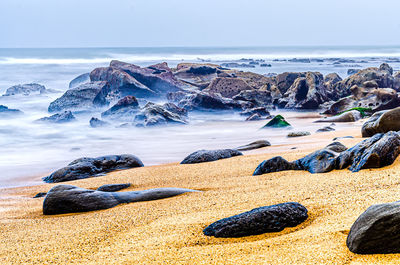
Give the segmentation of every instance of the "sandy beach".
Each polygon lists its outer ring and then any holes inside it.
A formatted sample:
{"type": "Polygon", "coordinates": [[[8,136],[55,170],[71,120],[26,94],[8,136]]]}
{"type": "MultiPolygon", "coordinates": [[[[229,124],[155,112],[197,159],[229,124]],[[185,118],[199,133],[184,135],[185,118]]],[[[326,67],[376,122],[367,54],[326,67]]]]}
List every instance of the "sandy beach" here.
{"type": "Polygon", "coordinates": [[[396,264],[400,255],[356,255],[350,252],[345,244],[348,232],[352,224],[361,213],[372,204],[397,201],[399,182],[396,175],[400,167],[399,161],[385,168],[354,173],[344,170],[321,174],[312,174],[301,171],[278,172],[260,176],[252,176],[252,172],[262,160],[281,155],[289,160],[296,159],[331,142],[332,137],[354,135],[355,139],[342,139],[342,143],[349,147],[361,140],[359,129],[320,134],[315,144],[301,145],[301,139],[296,145],[272,146],[238,157],[207,163],[188,165],[170,164],[113,172],[105,176],[76,181],[67,183],[86,188],[95,188],[104,184],[129,182],[133,184],[129,191],[160,187],[178,187],[196,189],[203,191],[156,201],[124,204],[111,209],[84,213],[47,216],[42,215],[43,198],[33,199],[35,193],[47,191],[56,184],[47,184],[1,190],[0,241],[0,260],[5,264],[202,264],[396,264]],[[295,200],[309,209],[309,217],[302,225],[279,232],[241,238],[223,239],[203,236],[202,230],[210,223],[254,208],[295,200]]]}

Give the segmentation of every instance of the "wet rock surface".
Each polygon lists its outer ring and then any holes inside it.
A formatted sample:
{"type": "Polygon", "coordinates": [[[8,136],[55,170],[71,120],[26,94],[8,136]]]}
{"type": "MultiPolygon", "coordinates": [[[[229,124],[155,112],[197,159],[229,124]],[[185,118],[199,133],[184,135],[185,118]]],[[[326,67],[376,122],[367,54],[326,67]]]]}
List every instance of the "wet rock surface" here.
{"type": "Polygon", "coordinates": [[[265,140],[257,140],[259,141],[255,141],[246,145],[240,146],[234,149],[240,151],[245,151],[257,149],[269,146],[271,146],[271,143],[269,141],[265,140]]]}
{"type": "Polygon", "coordinates": [[[181,163],[182,164],[193,164],[198,163],[209,162],[233,157],[243,155],[240,151],[233,149],[220,149],[218,150],[200,150],[193,153],[187,156],[181,163]]]}
{"type": "Polygon", "coordinates": [[[103,185],[98,188],[97,187],[97,191],[112,192],[121,191],[119,190],[125,189],[130,187],[132,185],[129,183],[124,183],[122,184],[107,184],[103,185]]]}
{"type": "Polygon", "coordinates": [[[171,124],[187,124],[187,111],[184,109],[179,107],[172,103],[166,103],[162,105],[156,104],[149,101],[140,111],[134,118],[136,125],[141,125],[145,127],[151,126],[171,124]]]}
{"type": "Polygon", "coordinates": [[[91,158],[85,157],[77,159],[73,161],[65,167],[58,170],[43,179],[46,183],[53,183],[74,180],[87,178],[117,170],[124,169],[139,167],[143,167],[142,161],[137,157],[133,155],[125,155],[116,155],[104,156],[95,158],[91,158]]]}
{"type": "Polygon", "coordinates": [[[162,188],[139,191],[117,192],[107,192],[95,190],[90,190],[70,185],[57,185],[48,192],[43,203],[43,214],[48,215],[83,212],[106,209],[114,207],[122,203],[126,203],[155,200],[176,196],[188,192],[195,192],[195,190],[176,188],[162,188]]]}
{"type": "Polygon", "coordinates": [[[370,119],[365,122],[362,127],[362,137],[368,137],[372,136],[377,133],[385,133],[391,131],[400,131],[400,107],[390,110],[377,112],[373,115],[372,115],[370,119]]]}
{"type": "Polygon", "coordinates": [[[64,123],[71,122],[76,120],[75,116],[73,115],[71,111],[63,111],[65,112],[55,114],[48,117],[44,117],[37,120],[37,122],[56,123],[64,123]]]}
{"type": "Polygon", "coordinates": [[[22,84],[13,86],[7,89],[4,95],[2,96],[8,96],[21,95],[28,96],[34,94],[42,94],[46,93],[46,89],[45,86],[35,83],[31,83],[29,84],[22,84]]]}
{"type": "Polygon", "coordinates": [[[206,227],[203,232],[206,236],[210,236],[226,238],[233,237],[242,237],[272,232],[278,232],[287,227],[294,227],[304,222],[308,217],[307,209],[302,205],[296,202],[288,202],[270,206],[260,207],[237,215],[222,219],[206,227]]]}
{"type": "Polygon", "coordinates": [[[115,105],[101,114],[102,118],[113,119],[122,120],[120,119],[126,120],[130,120],[132,121],[139,110],[140,110],[138,101],[137,100],[134,96],[126,96],[118,101],[115,105]]]}

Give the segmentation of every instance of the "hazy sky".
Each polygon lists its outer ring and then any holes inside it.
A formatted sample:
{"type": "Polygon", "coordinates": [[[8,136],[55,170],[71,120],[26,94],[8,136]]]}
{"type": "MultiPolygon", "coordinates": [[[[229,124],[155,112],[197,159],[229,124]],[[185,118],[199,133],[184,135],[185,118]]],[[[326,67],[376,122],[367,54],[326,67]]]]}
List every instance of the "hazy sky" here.
{"type": "Polygon", "coordinates": [[[182,0],[0,0],[0,47],[123,47],[146,46],[266,46],[289,45],[400,45],[400,0],[245,0],[203,0],[198,1],[182,0]]]}

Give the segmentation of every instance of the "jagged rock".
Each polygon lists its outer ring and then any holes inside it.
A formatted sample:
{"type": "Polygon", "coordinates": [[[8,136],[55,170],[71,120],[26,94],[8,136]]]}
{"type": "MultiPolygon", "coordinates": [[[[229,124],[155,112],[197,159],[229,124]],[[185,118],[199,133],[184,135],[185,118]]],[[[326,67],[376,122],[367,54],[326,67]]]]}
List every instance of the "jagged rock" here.
{"type": "Polygon", "coordinates": [[[172,103],[165,103],[164,105],[160,105],[150,102],[148,102],[140,111],[135,117],[134,120],[136,122],[145,125],[143,126],[148,126],[161,125],[170,123],[181,124],[187,124],[186,118],[187,112],[183,109],[178,107],[172,103]]]}
{"type": "Polygon", "coordinates": [[[95,158],[91,158],[85,157],[77,159],[73,161],[65,167],[57,170],[47,177],[43,178],[44,181],[48,183],[53,183],[74,180],[87,178],[110,172],[116,170],[132,168],[139,167],[143,167],[142,161],[137,157],[133,155],[128,155],[117,155],[103,156],[95,158]]]}
{"type": "Polygon", "coordinates": [[[336,130],[332,127],[330,126],[326,126],[322,128],[321,128],[316,131],[318,133],[323,132],[327,132],[334,131],[336,130]]]}
{"type": "Polygon", "coordinates": [[[48,112],[57,112],[67,110],[75,111],[86,110],[90,109],[94,107],[103,106],[108,103],[104,101],[99,97],[97,97],[101,90],[105,89],[109,86],[107,82],[102,81],[100,82],[94,82],[83,84],[75,88],[67,90],[62,96],[51,103],[48,108],[48,112]]]}
{"type": "Polygon", "coordinates": [[[193,164],[198,163],[209,162],[233,157],[243,155],[240,151],[233,149],[220,149],[218,150],[200,150],[193,153],[187,156],[181,163],[182,164],[193,164]]]}
{"type": "Polygon", "coordinates": [[[90,82],[90,73],[86,73],[82,74],[73,79],[69,84],[69,89],[74,88],[80,85],[85,83],[90,82]]]}
{"type": "Polygon", "coordinates": [[[385,133],[391,131],[400,131],[400,107],[394,109],[377,112],[370,117],[370,119],[365,122],[362,127],[362,137],[368,137],[372,136],[377,133],[385,133]]]}
{"type": "Polygon", "coordinates": [[[283,116],[279,115],[277,115],[273,118],[264,126],[261,128],[281,128],[290,127],[291,125],[285,120],[283,116]]]}
{"type": "Polygon", "coordinates": [[[266,108],[266,106],[272,107],[272,99],[271,92],[269,91],[260,90],[256,90],[252,89],[254,90],[243,90],[232,98],[232,99],[236,100],[252,102],[255,106],[260,106],[257,108],[266,108]]]}
{"type": "Polygon", "coordinates": [[[386,63],[382,63],[379,68],[379,70],[383,71],[387,71],[390,75],[393,75],[393,68],[391,67],[386,63]]]}
{"type": "Polygon", "coordinates": [[[396,132],[389,132],[385,134],[376,134],[372,137],[367,139],[348,149],[339,142],[335,142],[320,150],[318,150],[304,157],[293,162],[289,162],[281,157],[275,157],[271,159],[263,161],[254,171],[253,175],[259,175],[267,173],[289,170],[306,170],[312,173],[323,173],[331,171],[335,169],[343,169],[347,168],[353,172],[357,172],[363,169],[384,167],[392,164],[400,153],[400,133],[396,132]]]}
{"type": "Polygon", "coordinates": [[[214,93],[218,93],[227,98],[231,98],[236,95],[238,95],[241,91],[252,90],[253,88],[247,84],[244,80],[240,78],[218,77],[211,81],[211,82],[209,86],[204,90],[205,92],[214,93]]]}
{"type": "Polygon", "coordinates": [[[111,124],[107,122],[106,122],[94,117],[93,116],[89,122],[90,126],[93,128],[98,128],[108,126],[111,124]]]}
{"type": "Polygon", "coordinates": [[[0,105],[0,117],[7,117],[16,115],[20,115],[24,113],[23,112],[17,109],[11,109],[6,106],[2,105],[0,105]]]}
{"type": "Polygon", "coordinates": [[[307,131],[301,131],[297,132],[291,132],[286,136],[289,137],[299,137],[311,135],[311,133],[307,131]]]}
{"type": "Polygon", "coordinates": [[[55,114],[51,116],[38,119],[37,122],[41,122],[58,123],[64,123],[74,121],[76,120],[75,116],[73,115],[71,111],[63,111],[65,112],[55,114]]]}
{"type": "Polygon", "coordinates": [[[253,142],[249,144],[237,147],[237,148],[234,149],[240,151],[245,151],[257,149],[269,146],[271,146],[271,143],[269,141],[265,140],[259,140],[254,142],[253,142]]]}
{"type": "Polygon", "coordinates": [[[400,202],[393,202],[391,203],[387,203],[374,205],[368,208],[365,212],[360,215],[352,226],[348,235],[346,243],[350,251],[359,254],[377,254],[400,253],[400,202]]]}
{"type": "Polygon", "coordinates": [[[400,89],[400,71],[398,72],[397,72],[393,75],[394,79],[394,83],[393,88],[394,89],[397,91],[399,91],[400,89]]]}
{"type": "Polygon", "coordinates": [[[218,72],[220,71],[220,67],[218,65],[208,64],[181,63],[177,65],[177,71],[173,73],[175,77],[184,82],[197,87],[201,89],[205,89],[210,83],[214,79],[218,76],[218,72]]]}
{"type": "Polygon", "coordinates": [[[260,114],[258,115],[268,117],[270,116],[270,112],[264,107],[255,107],[257,108],[253,108],[247,109],[241,112],[240,115],[246,116],[250,116],[256,114],[260,114]]]}
{"type": "Polygon", "coordinates": [[[106,111],[101,114],[102,118],[115,119],[122,119],[133,120],[135,116],[140,109],[139,110],[139,105],[137,99],[133,96],[126,96],[118,101],[116,104],[106,111]]]}
{"type": "Polygon", "coordinates": [[[304,206],[296,202],[289,202],[257,208],[250,211],[226,218],[225,218],[213,223],[204,229],[203,233],[207,236],[221,237],[225,238],[234,237],[241,237],[253,235],[257,235],[265,233],[282,231],[285,227],[294,227],[304,222],[308,217],[308,211],[304,206]]]}
{"type": "Polygon", "coordinates": [[[255,113],[251,115],[244,120],[246,121],[255,121],[262,120],[263,118],[259,113],[255,113]]]}
{"type": "Polygon", "coordinates": [[[23,95],[26,96],[33,94],[42,94],[46,92],[46,90],[45,86],[35,83],[32,83],[28,84],[22,84],[13,86],[7,89],[5,94],[3,96],[23,95]]]}
{"type": "Polygon", "coordinates": [[[362,114],[357,110],[350,110],[352,111],[348,111],[336,116],[322,118],[314,122],[354,122],[362,118],[362,114]]]}
{"type": "Polygon", "coordinates": [[[57,185],[48,192],[43,203],[43,214],[48,215],[71,213],[84,212],[112,208],[122,203],[126,203],[155,200],[176,196],[188,192],[197,192],[194,190],[175,188],[161,188],[139,191],[117,192],[106,192],[95,190],[90,190],[70,185],[57,185]]]}
{"type": "Polygon", "coordinates": [[[281,74],[278,74],[276,77],[276,83],[278,88],[281,93],[281,94],[285,94],[287,90],[291,87],[295,80],[300,77],[305,77],[305,73],[295,72],[285,72],[281,74]]]}
{"type": "Polygon", "coordinates": [[[325,76],[323,82],[324,82],[324,86],[328,88],[332,88],[335,84],[343,80],[342,79],[337,73],[330,73],[325,76]]]}
{"type": "Polygon", "coordinates": [[[139,82],[133,77],[124,71],[116,68],[110,67],[103,67],[94,69],[90,74],[91,81],[106,81],[109,85],[100,92],[99,96],[102,100],[106,102],[110,102],[116,99],[120,99],[126,96],[133,96],[145,98],[149,98],[156,97],[156,93],[152,90],[146,86],[139,82]]]}
{"type": "Polygon", "coordinates": [[[129,183],[125,183],[121,184],[108,184],[100,186],[97,190],[97,191],[110,192],[115,192],[119,191],[123,189],[129,188],[132,185],[129,183]]]}
{"type": "Polygon", "coordinates": [[[197,92],[191,93],[186,95],[178,104],[178,106],[188,110],[197,110],[201,111],[208,110],[233,110],[231,109],[241,110],[243,105],[239,102],[231,99],[225,98],[218,94],[212,94],[204,92],[197,92]]]}

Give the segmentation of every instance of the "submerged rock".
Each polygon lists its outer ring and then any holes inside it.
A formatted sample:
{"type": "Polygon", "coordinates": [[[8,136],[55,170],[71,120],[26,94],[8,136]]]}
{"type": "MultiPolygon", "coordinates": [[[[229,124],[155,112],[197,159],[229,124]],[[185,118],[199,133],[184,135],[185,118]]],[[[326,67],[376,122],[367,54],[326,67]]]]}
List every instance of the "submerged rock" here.
{"type": "Polygon", "coordinates": [[[129,183],[125,183],[121,184],[108,184],[100,186],[97,190],[98,191],[110,192],[114,192],[119,191],[123,189],[129,188],[132,185],[129,183]]]}
{"type": "Polygon", "coordinates": [[[41,122],[56,123],[65,123],[73,121],[77,120],[76,119],[74,115],[73,115],[71,111],[63,111],[65,112],[55,114],[51,116],[38,119],[37,122],[41,122]]]}
{"type": "Polygon", "coordinates": [[[77,159],[73,161],[65,167],[57,170],[47,177],[43,178],[44,181],[48,183],[53,183],[94,177],[100,174],[102,174],[117,170],[126,169],[144,166],[141,160],[137,157],[133,155],[125,155],[117,155],[103,156],[95,158],[91,158],[85,157],[77,159]]]}
{"type": "Polygon", "coordinates": [[[186,118],[187,114],[186,110],[179,107],[172,103],[166,103],[163,105],[156,104],[149,101],[140,111],[135,117],[134,120],[138,125],[142,125],[146,127],[149,126],[161,125],[170,124],[187,124],[186,118]]]}
{"type": "Polygon", "coordinates": [[[245,151],[257,149],[269,146],[271,146],[271,143],[269,141],[265,140],[257,140],[259,141],[255,141],[246,145],[240,146],[234,149],[240,151],[245,151]]]}
{"type": "Polygon", "coordinates": [[[400,253],[400,202],[394,202],[388,203],[374,205],[368,208],[364,213],[360,215],[352,226],[348,235],[346,243],[350,251],[359,254],[377,254],[400,253]]]}
{"type": "Polygon", "coordinates": [[[130,120],[132,121],[140,109],[139,106],[137,99],[133,96],[126,96],[118,101],[116,104],[106,111],[101,114],[102,118],[115,119],[119,119],[130,120]]]}
{"type": "Polygon", "coordinates": [[[256,113],[253,114],[245,119],[245,121],[256,121],[261,120],[266,118],[263,118],[260,114],[256,113]]]}
{"type": "Polygon", "coordinates": [[[112,208],[122,203],[126,203],[155,200],[176,196],[188,192],[195,192],[195,190],[176,188],[161,188],[139,191],[117,192],[106,192],[95,190],[90,190],[70,185],[57,185],[48,192],[43,203],[43,214],[48,215],[71,213],[84,212],[112,208]]]}
{"type": "Polygon", "coordinates": [[[263,234],[263,233],[276,232],[282,231],[285,227],[294,227],[304,222],[308,217],[308,211],[304,206],[296,202],[288,202],[269,206],[261,207],[237,215],[222,219],[206,227],[203,232],[206,236],[210,236],[226,238],[233,237],[240,237],[263,234]]]}
{"type": "Polygon", "coordinates": [[[291,125],[286,121],[284,117],[280,115],[277,115],[272,119],[264,126],[261,128],[281,128],[290,127],[291,125]]]}
{"type": "Polygon", "coordinates": [[[90,127],[95,128],[105,127],[110,125],[110,123],[106,122],[94,117],[93,116],[89,122],[90,126],[90,127]]]}
{"type": "Polygon", "coordinates": [[[209,110],[231,110],[235,109],[240,110],[242,109],[242,105],[237,101],[231,99],[225,98],[218,94],[214,94],[203,92],[196,92],[187,94],[179,101],[178,106],[188,110],[196,110],[200,111],[209,110]]]}
{"type": "Polygon", "coordinates": [[[209,162],[233,157],[243,155],[240,151],[233,149],[220,149],[218,150],[200,150],[193,153],[187,156],[181,163],[182,164],[193,164],[198,163],[209,162]]]}
{"type": "Polygon", "coordinates": [[[28,84],[22,84],[13,86],[7,89],[5,94],[3,96],[23,95],[26,96],[33,94],[42,94],[46,92],[46,90],[45,86],[35,83],[32,83],[28,84]]]}
{"type": "Polygon", "coordinates": [[[2,105],[0,105],[0,117],[7,117],[15,115],[19,115],[23,114],[23,112],[17,109],[11,109],[6,106],[2,105]]]}
{"type": "Polygon", "coordinates": [[[289,137],[301,137],[311,135],[311,133],[307,131],[301,131],[297,132],[291,132],[286,136],[289,137]]]}
{"type": "Polygon", "coordinates": [[[377,112],[373,115],[363,124],[362,129],[362,137],[368,137],[372,136],[377,133],[385,133],[391,131],[400,131],[400,107],[390,110],[377,112]]]}

